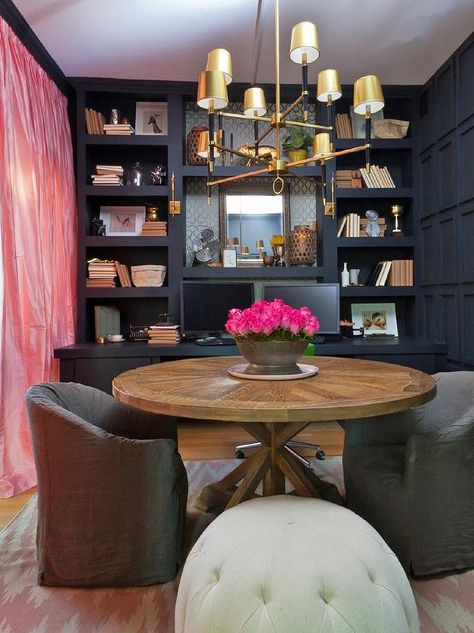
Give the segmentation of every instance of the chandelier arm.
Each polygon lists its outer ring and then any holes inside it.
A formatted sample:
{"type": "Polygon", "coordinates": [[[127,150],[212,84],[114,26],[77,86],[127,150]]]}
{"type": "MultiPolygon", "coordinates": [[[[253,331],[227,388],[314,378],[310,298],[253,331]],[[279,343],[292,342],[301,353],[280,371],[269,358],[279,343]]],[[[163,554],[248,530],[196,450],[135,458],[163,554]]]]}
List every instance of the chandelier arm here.
{"type": "Polygon", "coordinates": [[[208,187],[211,187],[217,185],[235,181],[263,174],[268,174],[268,168],[262,168],[254,171],[229,177],[213,180],[207,182],[208,187]]]}
{"type": "Polygon", "coordinates": [[[259,137],[257,140],[257,144],[260,144],[265,137],[273,130],[272,126],[269,126],[259,137]]]}
{"type": "Polygon", "coordinates": [[[329,160],[336,157],[348,154],[364,151],[367,149],[367,145],[363,145],[356,147],[347,149],[334,152],[325,155],[324,158],[320,158],[313,156],[306,159],[301,160],[297,161],[289,162],[287,166],[290,167],[307,164],[313,162],[317,162],[323,160],[329,160]]]}
{"type": "Polygon", "coordinates": [[[276,96],[275,119],[276,134],[277,160],[281,159],[281,134],[280,111],[281,106],[280,93],[280,49],[279,51],[280,44],[279,21],[279,0],[275,0],[275,54],[276,76],[276,96]]]}
{"type": "Polygon", "coordinates": [[[280,120],[283,121],[294,108],[299,105],[304,98],[304,94],[302,94],[291,104],[281,113],[280,120]]]}
{"type": "Polygon", "coordinates": [[[271,123],[272,119],[269,117],[265,117],[254,115],[246,115],[235,113],[226,112],[222,112],[222,117],[250,120],[254,120],[258,121],[271,123]]]}
{"type": "Polygon", "coordinates": [[[285,121],[285,125],[308,128],[313,129],[319,129],[329,131],[333,130],[332,126],[326,126],[304,122],[297,121],[291,120],[287,120],[289,121],[285,121]]]}
{"type": "Polygon", "coordinates": [[[307,57],[306,53],[303,54],[302,73],[302,86],[303,108],[303,119],[306,123],[308,119],[308,72],[307,57]]]}

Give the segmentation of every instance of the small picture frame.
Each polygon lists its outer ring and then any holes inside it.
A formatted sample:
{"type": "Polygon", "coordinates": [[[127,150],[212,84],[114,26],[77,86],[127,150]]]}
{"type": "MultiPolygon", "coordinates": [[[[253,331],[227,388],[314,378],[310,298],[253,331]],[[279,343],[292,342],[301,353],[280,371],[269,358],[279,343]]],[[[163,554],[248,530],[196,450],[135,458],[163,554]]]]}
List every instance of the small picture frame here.
{"type": "Polygon", "coordinates": [[[381,335],[398,336],[398,332],[395,303],[359,303],[351,305],[352,319],[355,328],[364,327],[364,335],[381,335]]]}
{"type": "Polygon", "coordinates": [[[167,102],[136,102],[135,135],[168,135],[168,129],[167,102]]]}
{"type": "Polygon", "coordinates": [[[102,219],[106,228],[106,236],[112,237],[127,236],[137,236],[141,235],[142,226],[145,220],[146,210],[146,206],[100,206],[100,219],[102,219]]]}
{"type": "Polygon", "coordinates": [[[222,252],[222,257],[223,267],[236,267],[237,265],[237,253],[236,249],[232,248],[228,249],[224,249],[222,252]]]}

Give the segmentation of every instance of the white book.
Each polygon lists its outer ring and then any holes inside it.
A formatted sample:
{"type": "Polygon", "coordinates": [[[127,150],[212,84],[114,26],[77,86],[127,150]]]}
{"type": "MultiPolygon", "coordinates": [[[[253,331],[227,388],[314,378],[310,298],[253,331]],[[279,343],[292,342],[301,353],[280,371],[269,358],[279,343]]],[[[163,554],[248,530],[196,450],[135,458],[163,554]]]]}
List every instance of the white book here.
{"type": "Polygon", "coordinates": [[[396,186],[387,167],[385,166],[383,169],[383,171],[386,177],[388,182],[390,183],[389,186],[391,188],[395,188],[396,186]]]}

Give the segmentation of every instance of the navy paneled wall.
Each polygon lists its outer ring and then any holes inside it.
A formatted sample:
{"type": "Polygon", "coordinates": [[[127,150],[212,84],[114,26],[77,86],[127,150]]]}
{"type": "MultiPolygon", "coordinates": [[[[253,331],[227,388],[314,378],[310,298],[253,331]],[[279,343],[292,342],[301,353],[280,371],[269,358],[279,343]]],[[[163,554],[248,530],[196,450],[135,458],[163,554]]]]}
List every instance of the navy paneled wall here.
{"type": "Polygon", "coordinates": [[[419,313],[425,336],[446,342],[449,347],[448,357],[454,365],[474,366],[474,172],[473,168],[474,146],[474,39],[472,35],[434,75],[423,88],[419,101],[418,187],[420,216],[417,231],[420,248],[419,275],[419,313]]]}

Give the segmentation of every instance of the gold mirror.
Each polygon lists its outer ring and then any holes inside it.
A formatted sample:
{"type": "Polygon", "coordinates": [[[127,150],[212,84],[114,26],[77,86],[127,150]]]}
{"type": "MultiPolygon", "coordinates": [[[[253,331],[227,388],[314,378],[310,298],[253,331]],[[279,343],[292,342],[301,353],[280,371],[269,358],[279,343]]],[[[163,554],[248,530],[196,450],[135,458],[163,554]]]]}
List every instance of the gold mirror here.
{"type": "Polygon", "coordinates": [[[271,235],[286,235],[289,228],[289,196],[288,185],[282,195],[275,195],[272,190],[271,181],[267,183],[249,184],[243,183],[221,186],[219,191],[220,235],[222,246],[236,248],[237,252],[250,258],[259,258],[262,251],[272,254],[270,242],[271,235]]]}

